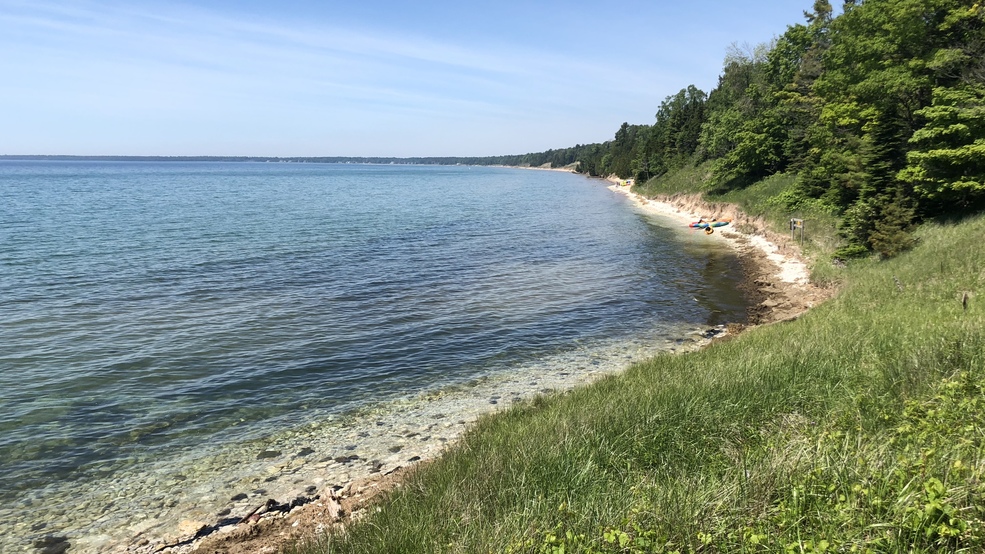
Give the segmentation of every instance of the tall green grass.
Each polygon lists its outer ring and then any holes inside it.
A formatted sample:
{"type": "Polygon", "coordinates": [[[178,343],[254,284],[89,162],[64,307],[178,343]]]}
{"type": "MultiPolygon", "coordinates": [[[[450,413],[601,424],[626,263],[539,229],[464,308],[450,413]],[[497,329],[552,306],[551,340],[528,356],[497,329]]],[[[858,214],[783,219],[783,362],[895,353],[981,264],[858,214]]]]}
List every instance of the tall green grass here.
{"type": "Polygon", "coordinates": [[[707,161],[698,165],[688,165],[668,172],[663,175],[638,183],[633,187],[633,191],[647,196],[668,195],[683,193],[690,194],[700,191],[707,191],[712,178],[713,161],[707,161]]]}
{"type": "Polygon", "coordinates": [[[757,328],[692,354],[660,356],[586,388],[533,401],[481,420],[449,453],[412,476],[367,518],[302,550],[306,552],[565,552],[901,552],[978,551],[985,549],[985,396],[985,308],[977,295],[985,285],[985,217],[953,225],[923,227],[917,249],[887,262],[862,261],[843,270],[845,287],[839,296],[792,322],[757,328]]]}

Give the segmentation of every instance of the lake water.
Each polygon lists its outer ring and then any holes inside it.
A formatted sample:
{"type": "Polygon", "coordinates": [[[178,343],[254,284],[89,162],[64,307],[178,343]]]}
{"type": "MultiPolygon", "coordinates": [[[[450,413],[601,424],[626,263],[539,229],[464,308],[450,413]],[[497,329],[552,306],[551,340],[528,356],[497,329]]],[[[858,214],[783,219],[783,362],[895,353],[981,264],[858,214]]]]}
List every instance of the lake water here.
{"type": "Polygon", "coordinates": [[[479,414],[539,393],[571,386],[670,347],[700,328],[744,319],[745,302],[736,288],[741,273],[731,251],[675,222],[649,219],[599,181],[567,173],[499,168],[266,163],[89,162],[0,162],[0,522],[0,551],[29,551],[45,535],[65,536],[75,552],[98,551],[136,534],[166,533],[182,518],[207,518],[276,493],[329,483],[436,453],[479,414]],[[347,452],[368,466],[334,460],[347,452]],[[249,497],[231,505],[234,493],[249,497]]]}

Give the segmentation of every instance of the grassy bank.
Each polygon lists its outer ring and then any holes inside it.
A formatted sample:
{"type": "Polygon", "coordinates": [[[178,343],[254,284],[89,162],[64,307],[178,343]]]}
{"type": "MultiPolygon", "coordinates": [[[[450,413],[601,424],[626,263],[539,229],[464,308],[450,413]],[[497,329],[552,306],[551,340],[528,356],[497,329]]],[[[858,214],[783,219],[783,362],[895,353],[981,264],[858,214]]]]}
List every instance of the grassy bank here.
{"type": "Polygon", "coordinates": [[[983,456],[985,360],[985,308],[974,294],[985,287],[985,217],[955,225],[923,227],[917,249],[887,262],[860,261],[841,270],[845,288],[838,297],[792,322],[759,328],[692,354],[661,356],[587,388],[535,401],[482,420],[453,451],[410,477],[374,515],[319,543],[301,548],[302,552],[666,552],[981,551],[985,546],[985,460],[983,456]]]}

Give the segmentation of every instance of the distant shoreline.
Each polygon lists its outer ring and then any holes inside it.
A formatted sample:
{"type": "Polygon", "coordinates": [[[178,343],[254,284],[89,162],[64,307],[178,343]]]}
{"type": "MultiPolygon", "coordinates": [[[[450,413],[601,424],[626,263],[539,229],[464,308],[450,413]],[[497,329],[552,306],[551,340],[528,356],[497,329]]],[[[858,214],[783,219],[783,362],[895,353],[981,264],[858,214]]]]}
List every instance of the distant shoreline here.
{"type": "Polygon", "coordinates": [[[8,155],[0,155],[0,161],[88,161],[111,162],[243,162],[266,163],[313,163],[346,164],[407,165],[472,166],[503,167],[528,169],[547,169],[559,171],[570,171],[564,168],[545,168],[541,167],[504,164],[501,160],[515,156],[461,157],[386,157],[334,156],[301,156],[291,157],[269,156],[136,156],[98,155],[94,156],[76,155],[8,155]]]}
{"type": "Polygon", "coordinates": [[[367,157],[289,157],[267,156],[124,156],[104,155],[92,156],[70,155],[0,155],[0,160],[19,161],[104,161],[141,162],[145,161],[164,162],[268,162],[295,163],[389,163],[411,165],[456,165],[417,161],[432,158],[389,158],[367,157]]]}

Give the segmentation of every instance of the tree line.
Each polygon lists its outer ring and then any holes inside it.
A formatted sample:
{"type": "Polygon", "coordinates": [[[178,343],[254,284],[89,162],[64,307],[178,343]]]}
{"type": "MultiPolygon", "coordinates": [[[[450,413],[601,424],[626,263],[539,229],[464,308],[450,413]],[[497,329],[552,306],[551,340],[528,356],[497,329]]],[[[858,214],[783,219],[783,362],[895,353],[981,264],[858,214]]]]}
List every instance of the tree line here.
{"type": "Polygon", "coordinates": [[[535,153],[478,157],[437,156],[431,157],[324,156],[281,157],[261,156],[122,156],[106,155],[86,156],[64,155],[0,155],[0,160],[17,161],[90,161],[117,162],[272,162],[295,163],[344,163],[377,164],[438,165],[485,165],[522,166],[544,166],[549,164],[553,167],[561,167],[571,165],[577,162],[579,153],[585,148],[578,144],[574,147],[535,153]]]}
{"type": "Polygon", "coordinates": [[[793,209],[809,207],[842,216],[842,232],[849,246],[842,254],[862,254],[874,249],[890,256],[908,244],[907,229],[922,219],[980,211],[985,204],[985,8],[969,0],[846,0],[841,14],[836,17],[828,0],[815,0],[803,23],[794,24],[772,42],[751,48],[730,47],[716,88],[707,94],[691,85],[664,100],[651,125],[622,124],[612,141],[582,147],[577,158],[580,170],[591,175],[608,175],[645,180],[687,165],[710,163],[713,172],[708,188],[722,192],[738,189],[776,173],[787,172],[796,175],[796,185],[776,200],[793,209]]]}
{"type": "Polygon", "coordinates": [[[909,246],[908,230],[920,220],[975,212],[985,207],[985,9],[973,0],[844,0],[843,12],[835,18],[829,0],[815,0],[802,23],[793,24],[771,42],[753,47],[730,47],[717,85],[709,94],[690,85],[662,101],[651,124],[622,124],[610,141],[536,153],[485,157],[429,157],[407,158],[349,157],[262,158],[238,157],[178,157],[153,159],[196,160],[443,164],[565,167],[577,163],[578,171],[594,176],[613,175],[645,181],[687,166],[710,164],[709,190],[721,192],[740,189],[779,172],[796,175],[795,185],[774,200],[792,210],[818,210],[840,216],[847,245],[841,255],[864,254],[873,249],[889,256],[909,246]]]}

